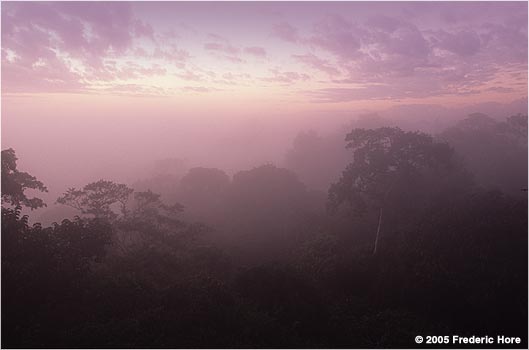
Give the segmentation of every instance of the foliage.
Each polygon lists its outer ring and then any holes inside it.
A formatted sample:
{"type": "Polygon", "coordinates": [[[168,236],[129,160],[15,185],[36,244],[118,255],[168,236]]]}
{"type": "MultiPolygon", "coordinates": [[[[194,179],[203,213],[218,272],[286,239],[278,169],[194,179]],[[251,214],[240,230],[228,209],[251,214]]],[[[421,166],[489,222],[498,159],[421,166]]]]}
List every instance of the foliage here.
{"type": "Polygon", "coordinates": [[[180,180],[178,194],[179,198],[188,210],[186,210],[187,217],[191,220],[198,220],[207,224],[213,225],[217,225],[224,220],[223,206],[225,203],[227,194],[230,189],[231,181],[228,175],[224,171],[214,168],[209,168],[197,167],[192,169],[180,180]]]}
{"type": "Polygon", "coordinates": [[[97,218],[115,219],[118,215],[113,211],[112,206],[118,204],[123,215],[127,214],[126,209],[126,205],[130,195],[133,193],[133,189],[129,188],[123,184],[117,184],[111,181],[103,180],[88,184],[81,189],[69,188],[62,196],[57,199],[57,203],[70,206],[78,210],[83,214],[89,214],[93,215],[97,218]]]}
{"type": "Polygon", "coordinates": [[[55,334],[59,328],[70,326],[62,323],[68,320],[58,307],[65,307],[76,317],[75,312],[76,302],[82,293],[82,284],[90,270],[91,265],[101,260],[106,253],[106,248],[110,243],[113,229],[108,223],[97,219],[85,219],[77,218],[73,221],[65,220],[61,223],[44,229],[39,223],[29,227],[27,216],[21,216],[20,207],[14,209],[2,208],[2,332],[9,335],[3,345],[11,346],[15,344],[25,347],[35,347],[39,342],[35,338],[42,339],[46,333],[55,334]],[[73,308],[68,307],[73,303],[73,308]]]}
{"type": "Polygon", "coordinates": [[[197,167],[189,170],[189,172],[180,180],[181,189],[184,193],[189,192],[196,196],[204,197],[205,196],[209,197],[217,195],[226,189],[230,183],[230,179],[226,173],[220,169],[197,167]]]}
{"type": "Polygon", "coordinates": [[[279,214],[285,215],[292,210],[303,200],[306,193],[306,188],[304,184],[300,182],[296,175],[290,171],[269,164],[246,171],[239,172],[234,175],[233,180],[231,194],[231,202],[240,209],[248,213],[254,213],[258,215],[264,211],[273,211],[279,214]]]}
{"type": "Polygon", "coordinates": [[[285,167],[290,170],[296,173],[300,180],[309,187],[326,192],[332,182],[336,181],[344,167],[346,166],[349,160],[349,153],[342,147],[345,131],[341,130],[325,137],[319,135],[313,130],[309,131],[300,133],[295,138],[291,148],[287,151],[285,159],[285,167]]]}
{"type": "Polygon", "coordinates": [[[160,221],[169,219],[171,215],[181,212],[184,208],[181,204],[177,203],[173,205],[165,205],[160,199],[160,194],[153,193],[150,189],[146,191],[140,192],[134,192],[135,207],[132,212],[132,217],[146,221],[151,220],[160,221]]]}
{"type": "MultiPolygon", "coordinates": [[[[176,201],[182,199],[187,211],[200,212],[209,226],[189,220],[180,204],[166,205],[161,195],[146,189],[136,193],[124,185],[101,181],[68,191],[61,200],[94,217],[78,217],[45,227],[39,224],[30,225],[21,204],[2,208],[2,346],[8,348],[154,348],[336,348],[415,347],[414,336],[448,334],[504,334],[522,337],[521,347],[527,347],[527,198],[513,197],[501,192],[475,187],[453,149],[425,134],[406,132],[392,127],[371,130],[355,129],[348,135],[348,147],[354,159],[328,194],[333,208],[348,215],[330,215],[293,171],[268,165],[236,173],[232,181],[221,169],[194,169],[178,184],[177,179],[167,180],[176,201]],[[372,252],[374,226],[381,235],[376,256],[372,252]],[[350,215],[350,208],[363,215],[350,215]]],[[[523,118],[513,117],[500,126],[486,119],[476,130],[491,129],[502,145],[524,144],[523,118]]]]}
{"type": "Polygon", "coordinates": [[[47,189],[42,182],[38,180],[33,176],[25,172],[22,172],[17,169],[17,158],[14,150],[10,148],[1,152],[2,163],[1,176],[2,198],[2,204],[6,203],[15,206],[22,205],[34,209],[42,207],[47,205],[40,199],[35,197],[33,198],[28,198],[24,192],[27,189],[32,189],[47,193],[47,189]]]}
{"type": "Polygon", "coordinates": [[[373,202],[380,207],[390,192],[398,187],[400,191],[405,190],[407,186],[414,186],[418,177],[424,175],[426,171],[440,173],[444,173],[453,167],[454,153],[447,143],[436,143],[431,136],[417,132],[405,132],[397,128],[385,128],[373,129],[355,129],[346,136],[347,148],[353,149],[353,162],[347,167],[339,181],[331,186],[329,193],[330,210],[334,210],[343,203],[353,206],[360,212],[365,211],[368,202],[373,202]]]}
{"type": "Polygon", "coordinates": [[[527,158],[527,115],[518,115],[512,116],[503,121],[497,121],[483,114],[473,114],[452,127],[445,130],[438,137],[442,140],[450,143],[458,153],[462,155],[469,170],[473,172],[477,183],[490,189],[498,189],[508,194],[522,196],[526,195],[521,190],[527,188],[527,171],[528,167],[527,158]]]}

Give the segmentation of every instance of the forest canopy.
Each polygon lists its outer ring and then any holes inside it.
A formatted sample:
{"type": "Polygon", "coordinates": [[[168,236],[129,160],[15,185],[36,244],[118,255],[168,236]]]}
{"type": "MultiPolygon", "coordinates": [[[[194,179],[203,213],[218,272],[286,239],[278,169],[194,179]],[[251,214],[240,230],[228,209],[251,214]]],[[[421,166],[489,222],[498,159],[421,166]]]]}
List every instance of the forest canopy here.
{"type": "Polygon", "coordinates": [[[527,346],[527,116],[516,115],[500,122],[476,113],[436,135],[394,127],[352,128],[337,142],[310,132],[297,137],[286,154],[285,168],[270,163],[230,175],[218,168],[193,167],[180,177],[156,177],[131,185],[103,179],[65,190],[54,205],[74,208],[77,214],[47,226],[29,223],[27,211],[47,205],[27,192],[48,190],[37,178],[18,169],[14,149],[2,150],[2,346],[7,347],[169,347],[256,347],[340,348],[413,347],[415,335],[462,334],[501,334],[521,336],[521,346],[527,346]],[[161,194],[145,187],[149,184],[162,190],[161,194]]]}

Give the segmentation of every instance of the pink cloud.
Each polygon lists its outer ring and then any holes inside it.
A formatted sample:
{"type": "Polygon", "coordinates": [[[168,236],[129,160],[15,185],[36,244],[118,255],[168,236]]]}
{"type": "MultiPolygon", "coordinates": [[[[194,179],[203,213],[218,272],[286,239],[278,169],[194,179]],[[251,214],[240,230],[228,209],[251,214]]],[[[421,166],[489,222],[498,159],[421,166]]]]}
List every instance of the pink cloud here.
{"type": "Polygon", "coordinates": [[[273,28],[273,34],[279,38],[280,38],[288,42],[296,42],[299,40],[299,36],[297,30],[289,24],[285,22],[280,22],[282,23],[276,24],[273,28]]]}
{"type": "Polygon", "coordinates": [[[501,93],[510,93],[516,91],[512,88],[508,88],[499,86],[495,87],[491,87],[487,89],[487,91],[491,91],[501,93]]]}
{"type": "MultiPolygon", "coordinates": [[[[525,22],[521,24],[516,21],[508,24],[499,24],[485,23],[482,27],[484,31],[480,36],[485,51],[502,63],[511,63],[515,62],[519,63],[523,62],[527,64],[528,47],[527,26],[527,17],[525,17],[525,22]]],[[[527,7],[525,11],[527,14],[527,7]]]]}
{"type": "MultiPolygon", "coordinates": [[[[447,92],[472,93],[489,91],[526,93],[527,77],[527,4],[470,3],[449,5],[432,3],[418,4],[396,4],[316,3],[309,5],[293,3],[286,5],[266,4],[279,16],[263,17],[264,26],[249,26],[244,6],[238,4],[219,6],[219,12],[211,15],[190,4],[174,5],[162,3],[137,5],[125,2],[5,2],[2,8],[1,56],[4,91],[89,91],[94,84],[118,83],[122,80],[176,74],[182,79],[243,86],[256,84],[256,80],[288,84],[309,79],[310,72],[323,72],[328,75],[327,80],[317,82],[329,89],[339,86],[341,90],[322,90],[322,94],[344,99],[369,93],[378,98],[423,97],[447,92]],[[224,68],[203,66],[200,70],[192,60],[203,55],[211,55],[200,60],[202,65],[217,59],[240,64],[253,57],[252,64],[261,65],[256,71],[270,70],[270,76],[254,78],[226,77],[224,68]],[[248,37],[266,35],[271,28],[272,36],[267,39],[267,49],[247,43],[248,37]],[[274,69],[283,64],[297,64],[306,69],[305,74],[274,69]],[[183,31],[185,19],[196,26],[196,30],[186,29],[186,35],[179,35],[169,26],[176,26],[183,31]],[[201,47],[195,48],[192,42],[213,31],[227,35],[210,34],[201,47]],[[292,59],[289,63],[272,54],[279,48],[292,59]],[[499,81],[505,81],[498,89],[489,88],[499,81]],[[164,21],[174,15],[174,20],[167,26],[164,21]],[[504,77],[510,73],[518,75],[509,80],[504,77]]],[[[244,70],[254,68],[249,66],[238,69],[244,70]]]]}
{"type": "MultiPolygon", "coordinates": [[[[437,84],[423,86],[421,79],[435,79],[441,84],[450,74],[454,79],[456,71],[445,72],[441,68],[448,63],[445,58],[435,57],[433,53],[433,45],[425,38],[425,34],[412,23],[388,16],[378,15],[367,19],[364,24],[353,24],[339,16],[329,16],[315,26],[315,34],[306,41],[313,46],[316,46],[335,55],[338,60],[338,66],[352,78],[333,80],[343,84],[366,84],[372,87],[366,88],[341,89],[335,90],[330,88],[325,91],[325,96],[330,95],[332,100],[363,99],[369,94],[385,99],[401,98],[415,96],[424,96],[443,92],[448,83],[444,87],[437,84]],[[385,87],[380,87],[379,83],[398,85],[405,93],[385,87]]],[[[294,57],[315,69],[326,71],[331,75],[338,75],[338,70],[314,55],[298,56],[294,57]]],[[[469,77],[464,72],[461,77],[469,77]]],[[[463,89],[464,85],[460,84],[459,88],[463,89]]]]}
{"type": "Polygon", "coordinates": [[[204,44],[204,49],[211,51],[216,51],[224,53],[230,55],[237,55],[240,51],[240,49],[239,49],[227,44],[213,43],[208,43],[204,44]]]}
{"type": "Polygon", "coordinates": [[[292,57],[308,66],[317,70],[322,71],[332,76],[340,74],[339,70],[331,65],[328,61],[319,58],[313,54],[307,54],[305,55],[293,55],[292,57]]]}
{"type": "Polygon", "coordinates": [[[110,74],[109,79],[110,80],[115,77],[125,80],[129,79],[133,79],[143,77],[156,76],[163,75],[167,73],[166,69],[157,64],[154,64],[148,67],[142,66],[133,62],[127,62],[125,66],[120,68],[115,65],[109,64],[107,63],[105,66],[109,74],[110,74]]]}
{"type": "Polygon", "coordinates": [[[191,81],[198,81],[202,80],[202,77],[200,75],[193,72],[189,70],[187,70],[183,73],[177,74],[178,77],[184,80],[191,81]]]}
{"type": "Polygon", "coordinates": [[[306,95],[311,98],[313,102],[321,102],[334,103],[355,101],[364,100],[398,100],[408,98],[421,98],[435,95],[437,96],[448,93],[445,91],[439,90],[437,85],[435,84],[428,89],[421,90],[415,89],[414,90],[404,89],[400,86],[388,84],[383,86],[375,85],[367,85],[363,87],[347,88],[325,88],[312,91],[306,91],[306,95]]]}
{"type": "Polygon", "coordinates": [[[209,92],[214,91],[213,89],[204,87],[202,86],[187,86],[183,88],[182,91],[187,92],[201,93],[205,93],[209,92]]]}
{"type": "Polygon", "coordinates": [[[88,3],[84,2],[72,3],[65,2],[39,3],[7,3],[3,5],[2,52],[11,51],[16,59],[7,59],[7,55],[2,54],[2,68],[4,89],[22,88],[22,84],[28,83],[27,89],[33,89],[37,86],[46,91],[62,87],[79,89],[86,84],[85,77],[74,72],[62,55],[67,55],[80,61],[86,66],[88,77],[108,75],[103,59],[124,54],[133,46],[133,33],[137,36],[152,36],[152,28],[134,17],[128,3],[88,3]],[[10,80],[16,76],[16,81],[10,80]]]}
{"type": "Polygon", "coordinates": [[[151,57],[158,59],[162,59],[172,63],[179,68],[184,68],[186,61],[190,58],[190,54],[186,50],[180,49],[173,45],[167,45],[167,48],[160,47],[156,47],[151,57]]]}
{"type": "Polygon", "coordinates": [[[246,47],[245,49],[244,47],[244,52],[251,55],[258,57],[265,57],[266,55],[266,51],[264,48],[260,47],[246,47]]]}
{"type": "Polygon", "coordinates": [[[262,81],[291,84],[298,81],[305,81],[311,78],[307,74],[288,71],[286,72],[281,72],[275,69],[273,71],[272,69],[273,76],[261,79],[264,80],[262,81]]]}
{"type": "Polygon", "coordinates": [[[18,64],[8,64],[2,63],[2,93],[33,92],[39,92],[43,91],[54,92],[79,92],[85,90],[85,85],[82,76],[70,70],[64,63],[55,58],[51,58],[44,61],[37,61],[35,66],[28,69],[24,65],[18,64]]]}
{"type": "Polygon", "coordinates": [[[221,79],[217,79],[213,81],[218,84],[229,85],[243,85],[248,83],[252,81],[252,77],[249,74],[245,73],[234,73],[228,72],[221,75],[221,79]]]}
{"type": "Polygon", "coordinates": [[[234,63],[241,63],[245,61],[240,57],[241,48],[236,47],[231,45],[227,39],[219,35],[215,34],[209,34],[208,37],[216,42],[209,42],[204,44],[204,49],[210,52],[219,58],[224,59],[230,61],[234,63]]]}
{"type": "Polygon", "coordinates": [[[478,53],[481,47],[481,41],[479,35],[474,31],[464,30],[453,33],[449,33],[444,31],[439,31],[434,39],[435,45],[440,48],[450,51],[461,56],[469,56],[478,53]]]}
{"type": "Polygon", "coordinates": [[[391,17],[383,15],[376,15],[371,17],[366,21],[366,25],[371,28],[379,30],[390,33],[396,30],[402,25],[402,21],[398,19],[391,17]]]}
{"type": "Polygon", "coordinates": [[[135,84],[113,84],[113,85],[102,89],[96,90],[91,90],[92,93],[111,93],[115,95],[124,96],[144,97],[163,96],[167,96],[169,92],[164,89],[156,86],[143,85],[135,84]]]}
{"type": "MultiPolygon", "coordinates": [[[[468,93],[477,93],[476,87],[494,79],[495,74],[503,68],[497,63],[512,64],[527,64],[527,23],[523,21],[515,21],[511,25],[488,24],[472,29],[449,28],[435,31],[421,29],[409,19],[404,16],[376,15],[354,23],[339,15],[330,15],[315,23],[312,32],[301,37],[297,35],[296,42],[306,45],[314,51],[323,50],[336,56],[336,66],[331,65],[314,54],[300,55],[291,55],[295,59],[314,69],[326,72],[330,75],[338,77],[340,71],[347,72],[347,76],[331,81],[343,84],[372,84],[389,83],[398,86],[410,96],[429,96],[436,93],[443,93],[450,88],[453,92],[468,93]],[[450,52],[452,55],[437,55],[436,48],[450,52]],[[419,80],[436,81],[433,88],[419,80]]],[[[354,94],[345,94],[343,90],[333,91],[333,95],[342,98],[353,96],[364,96],[364,89],[354,88],[354,94]]],[[[398,91],[390,91],[386,94],[377,93],[373,87],[369,92],[382,98],[403,97],[398,91]]],[[[284,24],[284,29],[290,28],[284,24]]]]}
{"type": "Polygon", "coordinates": [[[134,24],[134,32],[138,37],[142,37],[142,36],[150,38],[154,41],[154,31],[151,25],[147,23],[145,23],[139,20],[136,20],[134,24]]]}
{"type": "Polygon", "coordinates": [[[358,57],[361,46],[360,36],[363,34],[360,28],[337,15],[332,15],[330,16],[326,16],[325,19],[317,23],[314,28],[314,35],[308,39],[308,43],[314,46],[321,48],[341,57],[349,60],[358,57]]]}

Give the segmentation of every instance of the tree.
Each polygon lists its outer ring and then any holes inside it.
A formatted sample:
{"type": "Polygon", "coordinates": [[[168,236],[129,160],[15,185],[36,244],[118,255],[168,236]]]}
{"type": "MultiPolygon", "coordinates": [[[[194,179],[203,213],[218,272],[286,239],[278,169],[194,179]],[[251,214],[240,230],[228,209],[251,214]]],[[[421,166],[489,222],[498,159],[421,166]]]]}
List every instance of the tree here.
{"type": "Polygon", "coordinates": [[[423,180],[424,186],[420,186],[421,179],[430,176],[441,177],[455,167],[453,150],[445,143],[437,143],[427,134],[416,132],[405,132],[398,128],[391,128],[385,127],[376,129],[354,129],[345,137],[348,143],[346,147],[353,150],[353,162],[347,166],[339,181],[331,186],[329,193],[329,209],[333,212],[341,205],[345,203],[349,204],[357,214],[364,214],[368,209],[372,208],[378,211],[378,218],[372,255],[377,253],[383,221],[383,213],[389,198],[393,194],[400,201],[414,191],[419,192],[437,184],[423,180]]]}
{"type": "Polygon", "coordinates": [[[527,148],[528,138],[528,119],[527,115],[518,114],[508,117],[504,123],[500,123],[499,128],[501,132],[512,140],[519,144],[523,147],[527,148]]]}
{"type": "Polygon", "coordinates": [[[222,170],[214,168],[195,167],[191,169],[181,180],[179,184],[179,198],[186,207],[187,218],[191,220],[197,220],[212,225],[216,225],[219,221],[223,221],[225,216],[223,212],[225,208],[226,195],[230,186],[230,177],[222,170]]]}
{"type": "Polygon", "coordinates": [[[88,184],[81,189],[70,188],[65,192],[63,196],[57,199],[57,203],[69,206],[78,210],[83,214],[91,214],[98,218],[114,219],[118,215],[112,210],[112,206],[119,205],[123,216],[127,216],[127,210],[126,205],[130,195],[133,193],[133,189],[129,188],[124,184],[117,184],[111,181],[103,180],[88,184]]]}
{"type": "Polygon", "coordinates": [[[189,172],[180,180],[180,187],[183,197],[192,201],[204,201],[202,202],[211,201],[214,197],[215,199],[225,191],[230,184],[230,178],[224,171],[214,168],[195,167],[189,170],[189,172]]]}
{"type": "Polygon", "coordinates": [[[1,230],[2,234],[2,334],[7,335],[2,340],[2,345],[8,347],[32,347],[39,343],[43,344],[57,336],[57,330],[71,326],[79,315],[78,311],[84,307],[85,298],[82,303],[77,302],[85,292],[86,280],[94,262],[100,262],[105,255],[113,233],[113,227],[105,220],[76,218],[72,221],[64,220],[59,224],[55,223],[50,227],[43,228],[40,224],[28,225],[28,217],[21,214],[21,206],[14,208],[2,208],[1,230]]]}
{"type": "Polygon", "coordinates": [[[288,250],[305,231],[305,227],[309,222],[308,217],[312,214],[309,202],[309,195],[304,184],[297,178],[296,174],[288,170],[269,164],[249,170],[236,173],[233,178],[227,202],[227,209],[226,213],[228,230],[244,237],[252,237],[246,240],[245,252],[249,252],[250,259],[255,260],[268,256],[285,257],[288,250]]]}
{"type": "Polygon", "coordinates": [[[6,203],[13,206],[26,206],[33,210],[34,209],[46,206],[42,199],[36,198],[28,198],[24,192],[27,189],[37,190],[43,192],[47,192],[47,189],[42,182],[36,179],[36,177],[24,172],[19,171],[17,168],[17,158],[14,150],[10,148],[1,152],[2,160],[1,178],[2,194],[2,204],[6,203]]]}
{"type": "Polygon", "coordinates": [[[440,139],[449,143],[465,159],[469,170],[473,172],[479,185],[492,189],[498,189],[505,193],[513,195],[524,195],[520,190],[527,187],[527,115],[516,115],[499,122],[483,114],[476,113],[470,115],[452,127],[445,130],[439,135],[440,139]]]}
{"type": "Polygon", "coordinates": [[[292,220],[306,205],[307,194],[305,185],[301,182],[294,173],[286,169],[281,168],[268,164],[246,171],[240,171],[234,175],[230,195],[230,199],[231,207],[237,211],[240,217],[252,220],[256,220],[262,224],[265,222],[279,224],[283,221],[292,220]]]}
{"type": "Polygon", "coordinates": [[[347,131],[341,129],[325,137],[321,137],[313,130],[299,133],[293,141],[292,148],[288,150],[285,156],[285,166],[296,173],[302,182],[310,188],[325,191],[327,191],[331,183],[335,181],[346,164],[349,156],[342,146],[343,137],[347,131]]]}
{"type": "Polygon", "coordinates": [[[146,191],[134,193],[135,206],[132,212],[133,218],[140,219],[146,221],[165,221],[169,220],[171,216],[182,211],[183,211],[183,206],[178,203],[171,205],[164,204],[160,199],[160,194],[155,193],[150,190],[146,191]]]}

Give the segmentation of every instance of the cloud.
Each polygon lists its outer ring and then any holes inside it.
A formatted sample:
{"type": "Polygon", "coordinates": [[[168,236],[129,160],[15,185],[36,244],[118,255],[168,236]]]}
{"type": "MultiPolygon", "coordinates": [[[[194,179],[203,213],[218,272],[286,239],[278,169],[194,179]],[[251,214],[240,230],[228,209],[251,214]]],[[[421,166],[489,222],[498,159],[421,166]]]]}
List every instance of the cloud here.
{"type": "MultiPolygon", "coordinates": [[[[526,94],[527,80],[527,4],[459,4],[452,6],[442,4],[374,5],[376,10],[353,3],[312,5],[292,4],[281,13],[279,24],[276,16],[267,24],[273,33],[267,48],[242,42],[253,32],[238,34],[240,30],[250,30],[237,12],[230,25],[218,32],[231,33],[229,38],[186,29],[186,35],[180,35],[171,27],[165,27],[156,22],[148,23],[139,7],[127,2],[6,2],[2,8],[2,46],[1,53],[3,88],[6,92],[61,91],[83,92],[103,83],[121,85],[121,94],[126,87],[122,83],[137,83],[137,79],[164,75],[189,81],[200,81],[215,84],[249,86],[264,82],[288,84],[305,81],[316,75],[322,88],[315,96],[320,99],[391,98],[420,97],[451,93],[466,94],[489,91],[526,94]],[[236,76],[235,70],[227,76],[223,66],[206,65],[216,60],[230,61],[237,65],[238,73],[251,68],[270,73],[254,78],[236,76]],[[204,34],[206,38],[197,49],[187,44],[204,34]],[[283,56],[270,54],[280,48],[290,60],[285,60],[283,56]],[[238,66],[250,58],[254,67],[238,66]],[[304,21],[295,20],[302,12],[304,21]],[[201,63],[192,63],[198,57],[201,63]]],[[[171,6],[161,4],[155,9],[166,12],[171,6]]],[[[204,13],[190,13],[188,20],[193,20],[204,13]]],[[[175,20],[172,25],[183,31],[184,25],[175,20]]],[[[265,34],[256,25],[255,35],[265,34]]]]}
{"type": "MultiPolygon", "coordinates": [[[[245,73],[236,73],[226,72],[226,73],[221,74],[220,79],[216,79],[212,82],[219,84],[226,85],[246,85],[251,82],[252,82],[252,78],[249,74],[245,73]]],[[[213,78],[215,77],[214,75],[213,78]]]]}
{"type": "Polygon", "coordinates": [[[516,91],[512,88],[501,87],[497,86],[499,87],[491,87],[485,90],[490,91],[501,93],[510,93],[516,91]]]}
{"type": "Polygon", "coordinates": [[[396,18],[393,18],[389,16],[383,15],[376,15],[367,19],[366,26],[375,29],[380,30],[387,33],[391,33],[395,31],[402,25],[402,21],[396,18]]]}
{"type": "MultiPolygon", "coordinates": [[[[448,83],[441,79],[441,73],[424,70],[416,72],[414,75],[403,77],[397,76],[387,77],[381,82],[353,79],[345,79],[340,82],[342,86],[325,88],[306,91],[305,94],[315,102],[345,102],[363,100],[392,100],[396,101],[411,98],[415,99],[436,96],[450,95],[473,94],[479,93],[478,85],[473,83],[465,84],[460,84],[448,83]]],[[[467,78],[472,81],[472,77],[467,78]]]]}
{"type": "Polygon", "coordinates": [[[92,93],[104,93],[106,94],[111,93],[115,95],[123,96],[146,97],[159,97],[168,96],[170,92],[160,87],[142,84],[113,84],[109,86],[105,86],[98,88],[91,88],[89,91],[92,93]]]}
{"type": "MultiPolygon", "coordinates": [[[[152,27],[133,16],[130,5],[126,3],[89,3],[85,2],[73,3],[64,2],[36,3],[22,2],[3,4],[2,19],[2,52],[10,51],[15,59],[7,59],[7,54],[2,54],[2,71],[5,90],[33,90],[54,91],[58,89],[82,89],[87,86],[87,81],[96,77],[116,78],[108,74],[109,70],[105,64],[105,59],[122,56],[132,49],[135,37],[152,37],[152,27]]],[[[138,72],[132,73],[129,66],[127,75],[150,74],[143,68],[138,66],[138,72]]]]}
{"type": "Polygon", "coordinates": [[[315,69],[326,73],[332,76],[340,74],[339,70],[331,65],[330,65],[328,61],[319,58],[313,54],[309,54],[303,55],[292,55],[292,57],[310,67],[315,69]]]}
{"type": "Polygon", "coordinates": [[[124,80],[135,79],[145,77],[157,76],[166,74],[167,70],[158,64],[154,64],[147,67],[130,61],[118,65],[115,61],[106,60],[104,64],[104,68],[98,70],[92,78],[95,78],[99,80],[110,81],[116,79],[124,80]]]}
{"type": "Polygon", "coordinates": [[[362,38],[364,55],[360,57],[357,63],[357,70],[365,74],[371,75],[375,74],[380,77],[395,76],[406,76],[413,75],[417,69],[429,68],[433,64],[428,60],[431,53],[431,48],[428,41],[424,38],[423,34],[414,24],[398,19],[387,16],[375,16],[367,20],[364,30],[364,37],[362,38]]]}
{"type": "Polygon", "coordinates": [[[2,63],[2,93],[18,93],[39,92],[43,91],[52,92],[79,92],[84,90],[86,85],[83,81],[83,77],[79,74],[70,70],[65,64],[56,58],[51,57],[46,60],[37,61],[28,68],[25,66],[17,63],[11,64],[2,63]]]}
{"type": "Polygon", "coordinates": [[[360,37],[363,33],[359,28],[340,16],[336,15],[330,15],[325,17],[325,19],[315,24],[314,29],[314,35],[307,40],[309,44],[326,50],[344,59],[350,60],[358,56],[361,45],[360,37]]]}
{"type": "Polygon", "coordinates": [[[481,47],[481,41],[479,35],[474,31],[467,30],[464,30],[453,33],[449,33],[445,31],[438,31],[436,36],[433,40],[436,47],[446,50],[461,56],[470,56],[478,53],[481,47]]]}
{"type": "Polygon", "coordinates": [[[297,30],[289,24],[285,22],[282,22],[273,26],[273,35],[285,41],[294,43],[300,40],[297,30]]]}
{"type": "Polygon", "coordinates": [[[377,94],[373,95],[373,88],[365,87],[357,88],[325,88],[312,91],[306,91],[306,95],[310,97],[313,102],[334,103],[347,102],[360,100],[381,99],[392,99],[396,98],[390,94],[383,94],[379,88],[376,89],[377,94]]]}
{"type": "Polygon", "coordinates": [[[212,53],[219,58],[225,59],[234,63],[241,63],[245,61],[240,57],[241,49],[237,47],[231,45],[227,39],[221,36],[214,34],[209,34],[208,36],[217,42],[209,42],[204,44],[204,49],[212,53]]]}
{"type": "Polygon", "coordinates": [[[134,32],[137,37],[142,37],[142,36],[150,38],[154,41],[154,31],[151,25],[147,23],[145,23],[139,20],[135,20],[134,27],[134,32]]]}
{"type": "Polygon", "coordinates": [[[263,81],[290,84],[299,81],[305,81],[311,78],[307,74],[294,72],[290,71],[282,72],[276,69],[270,71],[274,74],[270,77],[262,78],[263,81]]]}
{"type": "Polygon", "coordinates": [[[246,47],[245,49],[244,47],[244,52],[251,55],[258,57],[266,57],[266,53],[267,54],[265,49],[261,47],[246,47]]]}
{"type": "Polygon", "coordinates": [[[186,50],[180,49],[174,45],[166,45],[163,47],[156,47],[151,55],[147,55],[148,59],[149,58],[161,59],[172,63],[179,68],[184,68],[185,64],[190,57],[190,54],[186,50]]]}
{"type": "Polygon", "coordinates": [[[479,36],[487,53],[496,60],[502,63],[523,63],[527,64],[528,45],[527,28],[527,17],[525,17],[525,23],[520,25],[517,21],[507,25],[492,23],[486,23],[482,25],[483,33],[479,36]]]}
{"type": "MultiPolygon", "coordinates": [[[[413,74],[416,69],[429,66],[428,57],[431,51],[429,44],[420,31],[415,25],[389,16],[375,16],[366,20],[364,24],[353,23],[338,15],[327,16],[321,21],[315,24],[313,34],[304,40],[308,45],[328,52],[334,55],[342,69],[355,76],[404,76],[413,74]]],[[[314,66],[321,66],[321,62],[317,62],[313,59],[314,66]]]]}
{"type": "Polygon", "coordinates": [[[209,51],[215,51],[224,53],[228,55],[238,55],[240,51],[241,50],[237,48],[227,44],[213,43],[206,43],[205,45],[204,43],[204,48],[209,51]]]}
{"type": "Polygon", "coordinates": [[[305,91],[306,95],[314,102],[335,103],[365,100],[398,100],[406,98],[412,98],[425,97],[442,94],[442,91],[430,91],[432,90],[418,91],[410,90],[388,84],[389,85],[368,85],[363,87],[345,88],[325,88],[312,91],[305,91]]]}
{"type": "MultiPolygon", "coordinates": [[[[410,16],[394,16],[390,14],[369,16],[363,21],[353,22],[339,15],[328,15],[315,23],[311,31],[302,36],[296,32],[296,42],[305,45],[314,52],[306,55],[291,55],[294,59],[314,69],[328,73],[331,77],[331,82],[343,85],[354,85],[354,88],[336,88],[345,90],[321,90],[322,95],[334,99],[364,98],[368,92],[381,98],[400,98],[408,96],[421,97],[447,93],[474,94],[480,91],[477,87],[495,79],[496,75],[514,65],[518,69],[527,70],[527,21],[515,20],[509,24],[487,23],[472,13],[473,27],[463,28],[459,25],[445,25],[440,29],[420,28],[415,22],[415,18],[419,18],[425,14],[418,9],[410,16]],[[385,88],[357,88],[358,84],[380,86],[381,83],[392,84],[404,92],[385,88]],[[336,60],[334,66],[317,56],[321,51],[334,56],[336,60]]],[[[284,25],[285,33],[289,27],[284,25]]]]}
{"type": "Polygon", "coordinates": [[[182,89],[183,92],[202,93],[206,93],[218,90],[218,89],[207,88],[202,86],[187,86],[183,88],[182,89]]]}
{"type": "MultiPolygon", "coordinates": [[[[443,71],[420,71],[411,76],[403,77],[388,77],[382,82],[361,81],[353,79],[346,79],[335,82],[343,84],[339,87],[332,87],[305,91],[305,93],[313,102],[346,102],[362,100],[392,100],[397,101],[410,98],[417,99],[435,96],[460,95],[476,95],[482,92],[481,86],[485,80],[492,80],[495,72],[491,71],[484,72],[482,77],[470,69],[461,82],[445,81],[443,78],[443,71]]],[[[505,89],[499,89],[502,93],[512,92],[505,89]]]]}
{"type": "Polygon", "coordinates": [[[180,73],[175,75],[184,80],[191,81],[200,81],[202,80],[202,76],[193,72],[189,70],[187,70],[183,73],[180,73]]]}

